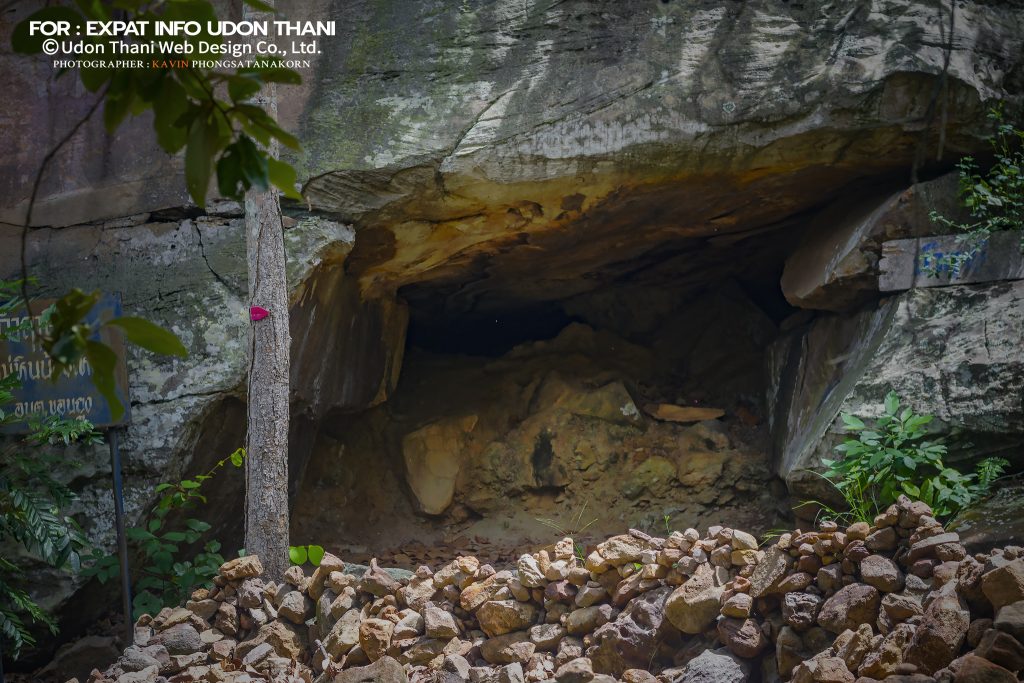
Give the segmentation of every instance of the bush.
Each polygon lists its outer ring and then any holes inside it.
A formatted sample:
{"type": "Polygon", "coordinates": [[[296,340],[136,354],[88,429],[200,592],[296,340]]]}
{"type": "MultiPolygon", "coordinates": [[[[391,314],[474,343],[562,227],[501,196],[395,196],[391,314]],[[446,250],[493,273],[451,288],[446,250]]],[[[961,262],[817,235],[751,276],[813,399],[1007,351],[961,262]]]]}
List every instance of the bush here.
{"type": "Polygon", "coordinates": [[[981,173],[973,157],[965,157],[959,164],[959,200],[970,212],[970,222],[957,222],[933,211],[929,216],[933,222],[961,233],[958,239],[961,249],[952,253],[925,253],[920,256],[923,271],[933,276],[945,273],[955,276],[975,257],[992,233],[1007,230],[1021,231],[1021,247],[1024,251],[1024,143],[1024,131],[1005,121],[1002,107],[990,110],[989,118],[996,125],[996,131],[989,139],[996,162],[986,174],[981,173]]]}
{"type": "MultiPolygon", "coordinates": [[[[191,545],[199,542],[210,526],[206,521],[191,517],[183,520],[183,528],[167,528],[168,516],[174,511],[190,510],[207,501],[201,491],[202,485],[229,463],[236,468],[242,467],[246,453],[242,447],[229,456],[219,461],[206,473],[175,483],[161,483],[155,490],[163,495],[142,526],[128,528],[125,533],[138,560],[136,571],[140,578],[134,583],[133,614],[136,619],[144,613],[155,614],[163,607],[181,605],[197,587],[209,587],[220,566],[225,560],[220,553],[221,543],[216,540],[207,540],[198,552],[190,553],[191,559],[181,557],[187,549],[181,544],[191,545]]],[[[117,554],[96,554],[88,558],[83,574],[96,577],[103,583],[120,575],[120,566],[117,554]]]]}
{"type": "MultiPolygon", "coordinates": [[[[73,570],[79,568],[80,556],[89,546],[81,527],[65,512],[77,496],[55,477],[62,471],[76,464],[67,460],[62,448],[76,442],[88,444],[101,443],[100,436],[85,419],[32,415],[25,419],[5,409],[14,400],[13,393],[21,384],[14,373],[0,378],[0,425],[23,423],[28,434],[4,441],[0,454],[0,541],[6,550],[20,548],[22,552],[55,568],[73,570]]],[[[19,657],[22,649],[35,643],[31,626],[40,625],[57,634],[57,624],[31,597],[25,588],[24,558],[0,556],[0,636],[4,651],[14,659],[19,657]]],[[[0,315],[8,315],[21,307],[20,282],[0,281],[0,315]]],[[[0,335],[0,339],[31,332],[27,321],[18,327],[6,328],[0,335]]]]}
{"type": "Polygon", "coordinates": [[[1001,475],[1009,463],[1001,458],[986,458],[979,463],[974,474],[964,474],[944,463],[948,448],[942,439],[930,439],[925,427],[934,419],[932,415],[916,415],[910,407],[902,408],[896,392],[890,392],[885,399],[883,416],[870,427],[858,417],[845,413],[841,416],[847,432],[856,436],[837,446],[835,450],[843,456],[836,460],[822,459],[826,469],[823,476],[830,481],[843,497],[850,510],[840,514],[825,506],[827,514],[871,523],[875,516],[894,502],[902,494],[927,503],[938,517],[947,518],[982,499],[989,493],[993,481],[1001,475]]]}

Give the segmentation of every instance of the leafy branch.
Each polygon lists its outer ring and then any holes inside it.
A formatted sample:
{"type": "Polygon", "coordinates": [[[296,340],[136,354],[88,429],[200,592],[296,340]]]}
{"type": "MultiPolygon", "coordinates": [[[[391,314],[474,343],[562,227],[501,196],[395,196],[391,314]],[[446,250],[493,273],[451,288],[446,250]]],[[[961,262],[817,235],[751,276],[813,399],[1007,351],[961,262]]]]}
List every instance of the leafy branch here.
{"type": "Polygon", "coordinates": [[[988,139],[995,157],[995,164],[983,175],[973,157],[965,157],[957,164],[959,175],[959,198],[962,205],[969,210],[970,220],[965,222],[953,220],[935,211],[930,212],[930,218],[934,223],[958,233],[958,249],[951,253],[926,252],[921,255],[921,267],[924,272],[934,278],[946,272],[951,277],[957,277],[979,253],[991,235],[1001,231],[1013,230],[1021,233],[1021,249],[1024,250],[1024,131],[1005,120],[1002,105],[990,110],[988,117],[995,125],[995,133],[988,139]]]}
{"type": "MultiPolygon", "coordinates": [[[[218,462],[205,473],[173,483],[162,483],[154,490],[163,494],[143,526],[127,528],[126,535],[142,562],[136,569],[139,577],[136,582],[133,609],[136,618],[144,613],[155,613],[163,607],[176,605],[187,599],[196,587],[209,585],[224,559],[220,553],[221,543],[216,540],[208,540],[191,559],[180,559],[183,547],[198,543],[211,528],[210,524],[200,519],[191,517],[183,520],[183,528],[167,528],[168,517],[173,511],[194,509],[208,499],[201,492],[203,484],[211,479],[228,464],[238,469],[243,466],[246,455],[245,450],[240,448],[218,462]]],[[[87,576],[94,576],[103,583],[120,575],[120,565],[116,554],[97,554],[89,557],[82,573],[87,576]]]]}

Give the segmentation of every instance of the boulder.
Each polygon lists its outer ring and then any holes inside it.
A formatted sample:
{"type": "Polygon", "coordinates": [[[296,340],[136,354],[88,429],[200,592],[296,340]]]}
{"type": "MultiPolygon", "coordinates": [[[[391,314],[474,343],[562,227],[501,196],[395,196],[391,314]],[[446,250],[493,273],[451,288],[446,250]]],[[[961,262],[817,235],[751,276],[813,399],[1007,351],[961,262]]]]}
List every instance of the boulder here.
{"type": "Polygon", "coordinates": [[[480,647],[481,656],[490,664],[507,664],[515,662],[522,663],[528,661],[536,649],[536,645],[530,641],[528,634],[524,631],[519,631],[484,640],[480,647]]]}
{"type": "Polygon", "coordinates": [[[888,558],[880,555],[870,555],[862,560],[860,564],[860,575],[863,582],[874,587],[883,593],[893,593],[902,590],[904,583],[904,577],[895,562],[888,558]]]}
{"type": "Polygon", "coordinates": [[[925,611],[924,617],[904,651],[904,661],[916,665],[920,671],[930,674],[949,665],[958,654],[965,640],[970,623],[970,614],[962,600],[953,594],[935,596],[925,611]]]}
{"type": "Polygon", "coordinates": [[[892,389],[919,414],[935,415],[934,429],[945,433],[954,425],[981,441],[1011,449],[1019,445],[1024,427],[1024,407],[1007,397],[1024,393],[1024,360],[1018,352],[1024,332],[1024,280],[980,285],[911,290],[883,300],[878,306],[843,316],[825,316],[778,339],[769,353],[769,368],[779,391],[769,396],[769,416],[775,442],[774,468],[797,498],[832,500],[836,494],[812,470],[821,470],[821,458],[832,457],[833,447],[845,436],[839,416],[842,411],[868,418],[879,416],[886,394],[892,389]]]}
{"type": "Polygon", "coordinates": [[[633,599],[613,621],[598,628],[591,636],[592,645],[586,652],[597,672],[618,676],[628,669],[648,667],[664,635],[666,600],[673,591],[667,586],[649,591],[633,599]]]}
{"type": "Polygon", "coordinates": [[[993,622],[994,627],[1011,635],[1021,642],[1024,642],[1024,600],[1001,607],[998,611],[993,622]]]}
{"type": "Polygon", "coordinates": [[[394,623],[388,620],[376,618],[363,620],[359,627],[359,645],[371,662],[375,662],[386,654],[391,644],[392,635],[394,628],[394,623]]]}
{"type": "Polygon", "coordinates": [[[686,664],[683,675],[675,679],[675,683],[747,683],[750,670],[749,665],[728,651],[724,648],[716,650],[705,650],[686,664]]]}
{"type": "Polygon", "coordinates": [[[982,590],[995,610],[1012,603],[1024,600],[1024,557],[985,573],[982,578],[982,590]]]}
{"type": "Polygon", "coordinates": [[[477,416],[462,416],[440,420],[424,426],[404,436],[401,447],[406,470],[406,480],[422,512],[432,515],[439,515],[447,509],[453,500],[456,480],[461,466],[461,452],[477,421],[477,416]]]}
{"type": "Polygon", "coordinates": [[[367,666],[349,668],[338,673],[331,679],[331,683],[408,683],[409,679],[403,666],[393,658],[388,656],[384,656],[367,666]]]}
{"type": "Polygon", "coordinates": [[[749,659],[758,656],[770,643],[762,631],[760,625],[756,620],[750,619],[723,618],[718,621],[717,630],[720,639],[730,651],[738,656],[749,659]]]}
{"type": "Polygon", "coordinates": [[[827,630],[835,634],[839,634],[848,629],[855,630],[862,624],[875,622],[878,614],[881,598],[877,588],[863,584],[854,583],[839,590],[822,605],[818,615],[818,623],[827,630]]]}
{"type": "Polygon", "coordinates": [[[948,174],[939,178],[921,183],[896,193],[878,192],[838,201],[810,218],[807,231],[797,248],[787,257],[780,284],[784,295],[791,305],[803,308],[833,311],[849,310],[878,297],[879,262],[882,255],[883,242],[896,238],[932,234],[936,228],[928,216],[932,210],[954,218],[964,213],[956,200],[957,174],[948,174]]]}
{"type": "Polygon", "coordinates": [[[693,576],[670,595],[665,602],[664,613],[671,624],[684,633],[691,634],[701,633],[718,616],[723,588],[716,585],[714,570],[708,564],[700,564],[693,576]]]}
{"type": "Polygon", "coordinates": [[[448,640],[459,635],[460,629],[455,618],[451,613],[432,603],[427,603],[422,612],[425,633],[428,638],[436,638],[448,640]]]}
{"type": "Polygon", "coordinates": [[[957,683],[1016,683],[1018,679],[1013,673],[994,663],[969,653],[959,660],[955,679],[957,683]]]}
{"type": "Polygon", "coordinates": [[[487,601],[477,610],[476,616],[481,629],[490,638],[525,629],[534,623],[537,612],[536,608],[531,604],[514,600],[500,600],[498,601],[487,601]]]}

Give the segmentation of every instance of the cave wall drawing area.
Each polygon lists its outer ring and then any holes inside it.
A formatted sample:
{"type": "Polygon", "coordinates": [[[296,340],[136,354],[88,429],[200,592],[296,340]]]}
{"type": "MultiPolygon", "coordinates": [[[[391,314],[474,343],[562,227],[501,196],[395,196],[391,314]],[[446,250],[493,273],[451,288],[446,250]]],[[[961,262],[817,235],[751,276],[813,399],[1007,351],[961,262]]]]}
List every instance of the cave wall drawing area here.
{"type": "MultiPolygon", "coordinates": [[[[185,559],[214,539],[225,562],[212,582],[138,620],[127,643],[117,582],[45,563],[0,526],[0,558],[25,570],[18,581],[61,628],[57,636],[36,624],[36,643],[3,660],[9,681],[107,682],[382,681],[969,683],[1024,681],[1024,231],[1024,181],[1003,173],[1013,193],[988,209],[1009,217],[963,264],[928,272],[924,255],[967,248],[955,225],[975,222],[958,163],[969,156],[983,177],[1005,159],[1024,160],[1024,7],[1020,0],[276,0],[278,16],[336,22],[336,34],[319,38],[298,84],[276,84],[277,120],[301,145],[280,154],[296,171],[302,199],[281,198],[290,345],[286,482],[290,544],[325,548],[323,559],[263,577],[259,558],[245,554],[246,467],[222,466],[202,487],[205,503],[166,520],[205,519],[203,540],[180,547],[185,559]],[[942,468],[968,474],[982,462],[1002,463],[994,481],[964,480],[975,498],[960,506],[948,491],[910,493],[862,518],[851,512],[828,472],[855,423],[874,430],[894,397],[922,421],[923,439],[946,446],[942,468]],[[992,145],[1000,124],[1011,144],[1005,154],[992,145]]],[[[6,4],[0,16],[3,162],[0,166],[0,278],[32,277],[30,296],[57,300],[72,289],[119,294],[123,310],[177,334],[188,356],[159,355],[129,343],[126,358],[131,421],[120,435],[126,525],[146,525],[166,483],[196,477],[248,442],[253,354],[246,202],[223,196],[214,179],[205,207],[189,196],[185,156],[160,149],[149,111],[108,132],[99,112],[74,131],[33,188],[42,159],[98,100],[73,71],[56,79],[52,58],[14,53],[15,26],[46,3],[6,4]]],[[[97,549],[117,553],[109,447],[100,443],[51,447],[69,466],[53,473],[74,494],[68,512],[97,549]]],[[[240,2],[214,2],[219,17],[248,17],[240,2]]],[[[18,375],[21,359],[3,354],[1,375],[18,375]]]]}

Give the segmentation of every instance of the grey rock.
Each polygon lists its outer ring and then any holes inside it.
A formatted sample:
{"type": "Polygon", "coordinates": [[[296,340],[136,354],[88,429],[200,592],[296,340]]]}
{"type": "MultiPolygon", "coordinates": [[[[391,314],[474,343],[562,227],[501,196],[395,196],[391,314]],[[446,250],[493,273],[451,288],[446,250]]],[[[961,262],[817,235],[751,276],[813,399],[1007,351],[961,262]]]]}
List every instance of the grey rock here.
{"type": "Polygon", "coordinates": [[[747,683],[749,672],[749,665],[741,659],[724,648],[716,650],[705,650],[686,665],[683,674],[673,679],[672,683],[747,683]]]}

